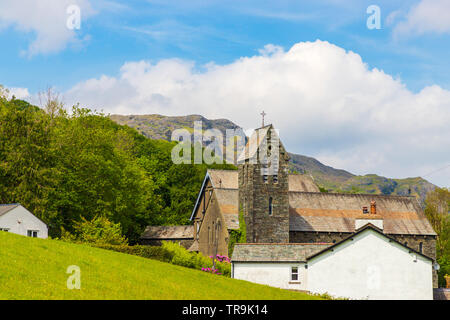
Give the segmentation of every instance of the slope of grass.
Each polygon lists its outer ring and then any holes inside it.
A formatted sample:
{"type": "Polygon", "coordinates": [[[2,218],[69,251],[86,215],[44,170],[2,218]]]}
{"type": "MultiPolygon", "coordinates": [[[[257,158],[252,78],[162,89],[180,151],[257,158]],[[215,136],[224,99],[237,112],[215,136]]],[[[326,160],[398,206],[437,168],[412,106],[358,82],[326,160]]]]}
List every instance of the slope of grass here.
{"type": "Polygon", "coordinates": [[[157,261],[82,245],[67,243],[60,241],[29,238],[0,231],[0,299],[195,299],[222,299],[226,300],[239,299],[318,299],[303,293],[288,291],[228,278],[157,261]],[[68,290],[66,281],[70,275],[65,272],[70,265],[77,265],[81,270],[81,289],[68,290]]]}

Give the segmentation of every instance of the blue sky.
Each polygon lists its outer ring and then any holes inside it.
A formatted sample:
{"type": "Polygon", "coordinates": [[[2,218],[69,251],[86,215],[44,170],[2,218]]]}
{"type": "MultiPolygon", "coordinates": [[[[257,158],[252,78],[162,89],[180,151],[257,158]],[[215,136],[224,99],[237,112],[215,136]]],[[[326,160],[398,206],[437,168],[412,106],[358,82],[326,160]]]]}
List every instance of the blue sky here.
{"type": "MultiPolygon", "coordinates": [[[[0,83],[32,102],[38,92],[51,87],[62,93],[68,103],[78,102],[113,113],[149,113],[180,114],[198,113],[217,118],[226,117],[243,126],[252,127],[251,113],[258,114],[260,103],[285,132],[292,151],[317,157],[328,164],[361,174],[372,173],[398,177],[419,176],[444,166],[450,162],[450,153],[441,151],[438,146],[450,142],[448,127],[439,122],[450,114],[447,94],[450,89],[450,6],[447,0],[382,1],[346,0],[292,1],[170,1],[44,0],[38,2],[30,0],[0,0],[0,83]],[[318,62],[308,73],[300,73],[297,77],[332,77],[322,68],[338,68],[333,59],[350,64],[341,70],[346,95],[342,97],[353,102],[366,88],[351,90],[359,80],[381,77],[380,84],[367,87],[367,99],[383,104],[380,111],[406,114],[408,101],[425,101],[414,112],[430,117],[430,127],[436,129],[435,136],[429,137],[429,127],[418,129],[412,116],[397,134],[397,142],[388,143],[383,133],[393,128],[359,130],[357,122],[365,117],[381,121],[386,113],[356,109],[347,109],[362,118],[343,119],[331,111],[341,106],[327,107],[318,94],[301,100],[317,109],[324,108],[316,115],[307,107],[296,115],[300,118],[306,113],[315,124],[342,122],[322,129],[322,133],[313,134],[297,129],[299,123],[285,121],[286,116],[277,115],[276,101],[283,101],[291,92],[278,91],[269,106],[267,95],[241,93],[237,101],[223,99],[216,101],[205,94],[207,80],[197,95],[179,97],[180,93],[162,87],[147,96],[141,91],[156,87],[170,76],[174,83],[182,82],[200,86],[197,75],[226,83],[233,76],[226,71],[233,69],[247,58],[250,69],[259,57],[268,57],[274,68],[264,69],[266,64],[257,70],[271,70],[279,65],[276,56],[281,51],[287,60],[291,51],[300,59],[316,52],[319,56],[330,57],[330,61],[318,62]],[[175,105],[176,101],[197,101],[200,97],[211,105],[220,105],[224,100],[250,108],[249,114],[237,115],[228,107],[205,109],[197,103],[183,108],[175,105]],[[67,7],[74,4],[81,9],[81,29],[67,30],[67,7]],[[381,29],[368,30],[366,22],[370,15],[366,11],[370,4],[380,7],[381,29]],[[418,142],[406,143],[409,149],[424,141],[435,141],[436,147],[422,146],[413,152],[392,152],[392,157],[385,154],[399,148],[412,135],[418,142]],[[381,157],[365,148],[369,141],[380,147],[381,157]],[[117,91],[128,97],[129,103],[115,104],[117,91]],[[385,97],[370,97],[371,93],[388,87],[385,97]],[[290,50],[299,43],[314,43],[298,50],[290,50]],[[414,163],[410,163],[411,155],[421,153],[414,163]],[[358,59],[366,72],[354,77],[360,70],[358,59]],[[130,77],[146,84],[142,89],[130,77]],[[405,106],[396,108],[389,100],[399,103],[405,106]],[[386,77],[378,75],[374,69],[383,71],[386,77]],[[360,58],[351,57],[350,51],[356,53],[360,58]],[[435,103],[431,108],[425,104],[431,101],[435,103]],[[344,56],[336,48],[345,50],[344,56]],[[361,160],[361,155],[367,155],[367,159],[361,160]],[[396,93],[389,92],[395,86],[396,93]]],[[[441,185],[450,185],[450,169],[445,169],[427,179],[441,185]]],[[[338,77],[321,93],[326,96],[328,88],[341,85],[338,77]]],[[[252,87],[257,80],[249,78],[241,86],[252,87]]],[[[332,95],[331,104],[341,98],[337,95],[332,95]]],[[[302,81],[292,94],[304,87],[302,81]]]]}

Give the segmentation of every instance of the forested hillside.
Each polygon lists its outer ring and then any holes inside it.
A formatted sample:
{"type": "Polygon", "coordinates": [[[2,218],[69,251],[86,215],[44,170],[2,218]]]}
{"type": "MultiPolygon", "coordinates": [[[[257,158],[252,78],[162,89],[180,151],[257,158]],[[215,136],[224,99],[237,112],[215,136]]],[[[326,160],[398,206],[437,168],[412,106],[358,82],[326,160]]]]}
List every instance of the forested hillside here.
{"type": "MultiPolygon", "coordinates": [[[[0,100],[0,203],[20,203],[49,225],[50,236],[59,237],[63,228],[70,232],[74,232],[74,222],[80,222],[84,218],[90,220],[97,216],[103,216],[115,223],[120,223],[123,232],[133,244],[147,224],[186,224],[190,214],[207,167],[206,165],[174,165],[171,159],[171,150],[174,144],[166,141],[148,139],[130,127],[117,124],[105,116],[79,107],[74,107],[70,115],[57,102],[48,101],[46,111],[21,100],[8,99],[2,94],[0,100]]],[[[213,167],[234,168],[231,166],[217,165],[213,167]]]]}

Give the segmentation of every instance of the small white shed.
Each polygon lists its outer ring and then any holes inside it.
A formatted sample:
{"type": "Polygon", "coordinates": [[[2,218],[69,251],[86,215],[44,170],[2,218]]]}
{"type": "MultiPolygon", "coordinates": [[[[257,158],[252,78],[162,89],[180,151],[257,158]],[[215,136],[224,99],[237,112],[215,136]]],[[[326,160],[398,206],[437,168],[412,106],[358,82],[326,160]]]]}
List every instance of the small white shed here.
{"type": "Polygon", "coordinates": [[[48,228],[46,224],[21,205],[19,204],[0,204],[0,232],[3,231],[9,232],[25,236],[41,238],[48,238],[48,228]]]}

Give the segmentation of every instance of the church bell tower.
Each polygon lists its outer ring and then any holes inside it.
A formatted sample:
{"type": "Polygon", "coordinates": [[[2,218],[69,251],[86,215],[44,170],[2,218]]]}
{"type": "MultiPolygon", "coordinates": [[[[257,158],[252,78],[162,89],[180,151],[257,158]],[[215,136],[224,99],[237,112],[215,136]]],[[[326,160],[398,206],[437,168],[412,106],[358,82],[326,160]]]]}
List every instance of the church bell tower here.
{"type": "Polygon", "coordinates": [[[250,138],[243,152],[238,159],[239,201],[239,209],[243,214],[246,226],[247,243],[289,243],[289,205],[288,166],[289,156],[279,139],[278,135],[272,125],[263,126],[263,127],[256,129],[250,138]]]}

